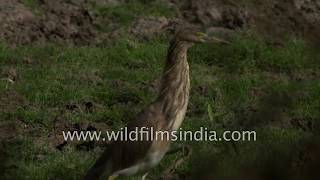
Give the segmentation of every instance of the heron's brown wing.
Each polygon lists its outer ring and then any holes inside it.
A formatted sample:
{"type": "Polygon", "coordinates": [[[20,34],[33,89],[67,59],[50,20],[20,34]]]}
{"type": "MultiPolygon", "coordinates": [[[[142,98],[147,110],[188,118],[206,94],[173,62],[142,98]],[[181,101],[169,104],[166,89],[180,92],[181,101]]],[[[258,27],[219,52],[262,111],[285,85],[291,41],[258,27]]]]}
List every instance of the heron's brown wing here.
{"type": "MultiPolygon", "coordinates": [[[[113,155],[112,159],[113,169],[114,172],[119,170],[124,169],[136,164],[139,161],[143,159],[151,147],[153,142],[149,140],[139,141],[133,141],[127,140],[129,141],[114,142],[113,149],[113,155]]],[[[129,132],[131,130],[135,131],[136,126],[138,128],[144,127],[149,129],[153,128],[155,132],[160,129],[164,126],[165,121],[165,117],[161,111],[158,110],[161,109],[156,107],[158,105],[152,104],[139,113],[135,120],[129,122],[127,127],[129,132]]],[[[146,136],[143,137],[146,138],[146,136]]]]}

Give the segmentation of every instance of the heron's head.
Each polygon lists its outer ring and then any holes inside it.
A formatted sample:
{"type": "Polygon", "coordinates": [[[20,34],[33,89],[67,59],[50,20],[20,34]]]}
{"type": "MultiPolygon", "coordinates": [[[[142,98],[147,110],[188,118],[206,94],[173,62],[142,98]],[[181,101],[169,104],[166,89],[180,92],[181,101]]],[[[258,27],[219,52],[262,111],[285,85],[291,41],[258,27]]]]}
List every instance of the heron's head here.
{"type": "Polygon", "coordinates": [[[176,35],[176,40],[181,41],[188,42],[193,44],[194,43],[204,43],[208,42],[209,43],[216,43],[229,44],[229,42],[219,38],[211,36],[209,36],[205,33],[201,32],[197,30],[189,29],[183,29],[185,30],[180,30],[176,35]]]}

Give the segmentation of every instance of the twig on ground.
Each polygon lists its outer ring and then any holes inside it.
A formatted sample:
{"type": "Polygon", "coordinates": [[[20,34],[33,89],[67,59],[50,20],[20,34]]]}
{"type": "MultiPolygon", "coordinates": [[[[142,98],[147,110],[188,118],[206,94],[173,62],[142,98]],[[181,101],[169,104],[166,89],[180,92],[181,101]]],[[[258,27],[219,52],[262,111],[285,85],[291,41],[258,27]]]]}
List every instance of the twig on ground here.
{"type": "Polygon", "coordinates": [[[13,80],[9,78],[1,78],[0,80],[7,81],[12,84],[14,84],[14,80],[13,80]]]}

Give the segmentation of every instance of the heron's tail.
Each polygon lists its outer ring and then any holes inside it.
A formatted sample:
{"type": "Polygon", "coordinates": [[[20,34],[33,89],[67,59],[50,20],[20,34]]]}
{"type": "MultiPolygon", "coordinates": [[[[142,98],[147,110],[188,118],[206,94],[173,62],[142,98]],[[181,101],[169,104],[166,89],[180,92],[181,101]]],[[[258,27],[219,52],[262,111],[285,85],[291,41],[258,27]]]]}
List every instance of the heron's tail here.
{"type": "Polygon", "coordinates": [[[96,162],[89,170],[86,175],[85,174],[84,180],[93,180],[108,179],[109,176],[111,176],[112,170],[112,163],[111,148],[106,149],[101,156],[96,162]]]}

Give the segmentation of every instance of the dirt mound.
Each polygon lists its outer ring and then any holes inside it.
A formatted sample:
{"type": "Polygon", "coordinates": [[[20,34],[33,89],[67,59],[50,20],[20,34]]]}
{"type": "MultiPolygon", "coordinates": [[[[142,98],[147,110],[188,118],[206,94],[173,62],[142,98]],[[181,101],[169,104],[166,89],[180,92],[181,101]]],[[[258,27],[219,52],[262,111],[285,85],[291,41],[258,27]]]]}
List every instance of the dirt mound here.
{"type": "MultiPolygon", "coordinates": [[[[182,22],[188,24],[205,27],[205,29],[222,28],[233,30],[248,28],[255,29],[261,34],[268,35],[272,38],[281,38],[288,34],[292,34],[308,38],[312,40],[320,39],[320,2],[317,0],[287,0],[281,1],[271,0],[267,1],[225,0],[160,0],[177,10],[178,16],[173,18],[143,17],[137,16],[135,21],[129,28],[128,33],[138,36],[145,37],[165,31],[167,26],[176,22],[182,22]]],[[[129,2],[125,0],[40,0],[31,1],[37,4],[28,4],[21,0],[0,0],[0,39],[8,42],[13,45],[22,44],[29,44],[35,42],[57,41],[60,42],[70,42],[77,45],[94,43],[98,40],[109,39],[114,39],[115,34],[119,33],[119,29],[112,29],[108,34],[99,33],[95,24],[108,21],[99,21],[99,17],[95,16],[88,8],[90,3],[99,6],[114,6],[121,5],[129,2]]]]}
{"type": "Polygon", "coordinates": [[[271,35],[274,37],[283,37],[284,35],[293,34],[299,36],[308,38],[311,40],[319,36],[320,28],[320,4],[315,0],[288,0],[284,1],[264,1],[256,5],[249,7],[254,26],[262,33],[271,35]]]}
{"type": "Polygon", "coordinates": [[[177,6],[180,12],[181,17],[187,21],[194,24],[200,24],[206,28],[215,27],[222,27],[230,29],[252,28],[263,34],[268,35],[273,38],[281,38],[287,35],[297,35],[311,39],[320,39],[319,35],[320,29],[320,2],[316,0],[290,0],[278,1],[274,0],[264,1],[263,0],[251,2],[247,1],[219,0],[186,0],[182,1],[174,0],[168,0],[177,6]]]}
{"type": "Polygon", "coordinates": [[[81,6],[81,1],[74,3],[71,1],[57,0],[53,1],[49,0],[34,1],[37,2],[36,7],[28,7],[19,0],[2,0],[0,3],[0,39],[3,39],[14,45],[19,44],[26,44],[38,41],[56,40],[59,41],[63,40],[70,41],[74,43],[86,42],[90,42],[96,38],[97,34],[93,25],[92,18],[87,10],[81,6]]]}
{"type": "Polygon", "coordinates": [[[169,22],[167,18],[163,17],[157,18],[151,17],[149,18],[143,18],[139,19],[136,23],[134,23],[130,31],[133,34],[139,36],[143,36],[148,37],[148,35],[150,35],[158,33],[164,30],[169,24],[169,22]]]}
{"type": "Polygon", "coordinates": [[[248,23],[249,18],[246,10],[242,8],[236,4],[230,1],[220,0],[204,0],[200,1],[196,0],[186,0],[182,2],[177,0],[173,0],[170,2],[175,4],[179,7],[182,17],[187,21],[193,24],[201,24],[206,27],[215,26],[228,28],[232,29],[241,28],[248,23]]]}

